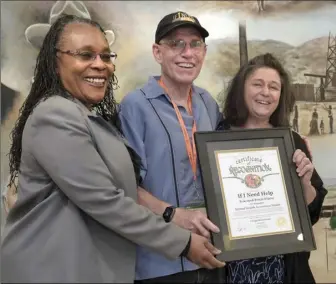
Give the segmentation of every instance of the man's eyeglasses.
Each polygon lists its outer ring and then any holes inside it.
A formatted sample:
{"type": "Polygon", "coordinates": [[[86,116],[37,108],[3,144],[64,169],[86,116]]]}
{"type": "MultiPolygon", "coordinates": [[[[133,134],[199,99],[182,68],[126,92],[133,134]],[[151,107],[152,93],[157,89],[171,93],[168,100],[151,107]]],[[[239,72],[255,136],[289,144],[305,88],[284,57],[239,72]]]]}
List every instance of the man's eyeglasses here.
{"type": "Polygon", "coordinates": [[[184,40],[162,40],[161,39],[160,44],[165,44],[167,45],[174,50],[181,52],[184,50],[187,45],[188,44],[189,44],[190,48],[196,51],[200,51],[204,49],[206,46],[205,42],[201,40],[193,40],[189,43],[185,42],[184,40]]]}
{"type": "Polygon", "coordinates": [[[70,55],[81,60],[85,62],[93,61],[97,58],[98,54],[100,58],[104,63],[110,64],[108,63],[114,63],[117,57],[117,54],[113,52],[109,53],[96,53],[89,51],[74,51],[66,50],[68,51],[63,51],[59,49],[56,49],[56,51],[62,53],[70,55]]]}

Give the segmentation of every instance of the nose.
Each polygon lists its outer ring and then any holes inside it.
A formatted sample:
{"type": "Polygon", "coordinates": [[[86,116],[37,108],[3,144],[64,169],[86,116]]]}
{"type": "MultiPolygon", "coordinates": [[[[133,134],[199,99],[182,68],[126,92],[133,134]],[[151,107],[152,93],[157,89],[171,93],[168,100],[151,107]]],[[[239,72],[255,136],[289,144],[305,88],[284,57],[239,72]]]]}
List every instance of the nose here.
{"type": "Polygon", "coordinates": [[[182,49],[181,55],[185,57],[191,57],[193,52],[192,48],[191,48],[189,43],[187,43],[183,50],[182,49]]]}
{"type": "Polygon", "coordinates": [[[270,87],[266,85],[265,85],[263,89],[262,88],[262,93],[260,93],[264,96],[269,96],[270,94],[270,87]]]}
{"type": "Polygon", "coordinates": [[[100,56],[101,55],[97,55],[95,59],[93,61],[91,65],[91,67],[97,69],[102,70],[106,69],[106,65],[102,60],[100,56]]]}

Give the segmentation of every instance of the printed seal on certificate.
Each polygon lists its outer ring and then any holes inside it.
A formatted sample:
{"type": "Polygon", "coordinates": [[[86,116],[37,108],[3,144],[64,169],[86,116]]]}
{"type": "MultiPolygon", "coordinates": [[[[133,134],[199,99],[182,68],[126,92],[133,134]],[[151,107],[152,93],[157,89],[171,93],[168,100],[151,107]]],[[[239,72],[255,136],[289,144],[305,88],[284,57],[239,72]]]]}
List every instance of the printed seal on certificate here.
{"type": "Polygon", "coordinates": [[[285,217],[279,217],[276,221],[277,228],[278,227],[280,228],[285,226],[287,225],[287,221],[285,217]]]}

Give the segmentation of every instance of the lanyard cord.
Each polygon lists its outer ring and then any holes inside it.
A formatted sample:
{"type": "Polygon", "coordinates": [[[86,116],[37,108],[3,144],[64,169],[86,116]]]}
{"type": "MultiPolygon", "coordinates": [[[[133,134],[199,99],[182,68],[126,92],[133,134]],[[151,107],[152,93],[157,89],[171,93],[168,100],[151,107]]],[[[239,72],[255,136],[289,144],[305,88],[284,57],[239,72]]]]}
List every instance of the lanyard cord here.
{"type": "MultiPolygon", "coordinates": [[[[196,180],[197,164],[197,156],[195,143],[194,138],[194,134],[196,131],[196,123],[194,119],[193,120],[192,133],[191,142],[186,128],[186,127],[181,114],[178,108],[178,107],[170,95],[169,95],[167,87],[166,87],[161,78],[160,79],[159,81],[158,81],[160,85],[165,91],[171,100],[171,102],[173,106],[179,123],[183,134],[186,148],[189,159],[192,169],[194,176],[194,180],[196,180]]],[[[191,88],[188,97],[187,106],[187,110],[189,114],[189,115],[193,116],[192,105],[192,90],[191,88]]]]}

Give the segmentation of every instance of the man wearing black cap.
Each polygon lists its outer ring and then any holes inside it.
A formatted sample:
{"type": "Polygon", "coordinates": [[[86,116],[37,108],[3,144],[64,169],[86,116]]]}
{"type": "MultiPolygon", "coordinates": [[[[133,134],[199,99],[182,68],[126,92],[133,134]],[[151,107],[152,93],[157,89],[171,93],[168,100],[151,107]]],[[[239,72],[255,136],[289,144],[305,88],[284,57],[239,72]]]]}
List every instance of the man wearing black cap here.
{"type": "Polygon", "coordinates": [[[183,12],[175,12],[177,13],[172,13],[164,17],[159,23],[156,31],[155,38],[155,44],[159,44],[160,40],[176,28],[184,26],[191,26],[195,28],[200,34],[203,39],[204,40],[207,36],[208,38],[209,34],[207,30],[201,26],[197,18],[189,15],[183,12]]]}
{"type": "MultiPolygon", "coordinates": [[[[143,168],[141,172],[141,187],[138,191],[139,203],[147,207],[164,218],[166,222],[174,222],[180,226],[207,237],[213,232],[219,233],[218,227],[210,221],[205,213],[203,191],[200,173],[198,166],[193,133],[197,131],[214,130],[220,118],[220,113],[217,103],[207,91],[192,84],[200,73],[206,53],[205,39],[209,34],[206,29],[201,26],[198,19],[184,12],[176,12],[166,16],[159,22],[155,35],[155,41],[152,50],[155,59],[161,66],[161,76],[151,76],[146,85],[126,95],[121,103],[120,117],[124,134],[132,148],[134,148],[141,158],[143,168]]],[[[136,272],[137,280],[141,280],[145,283],[170,282],[191,283],[218,282],[218,270],[201,269],[182,256],[177,262],[169,260],[140,246],[137,252],[137,263],[136,272]]]]}

